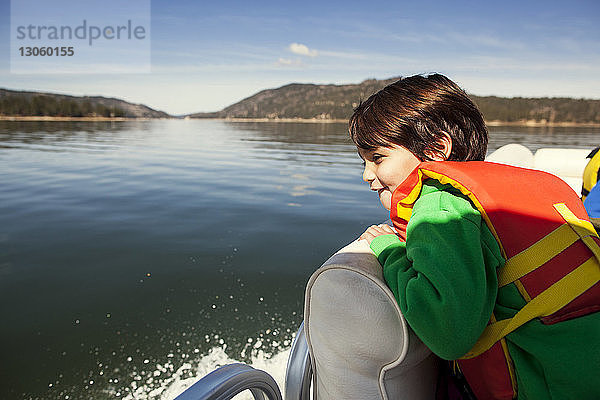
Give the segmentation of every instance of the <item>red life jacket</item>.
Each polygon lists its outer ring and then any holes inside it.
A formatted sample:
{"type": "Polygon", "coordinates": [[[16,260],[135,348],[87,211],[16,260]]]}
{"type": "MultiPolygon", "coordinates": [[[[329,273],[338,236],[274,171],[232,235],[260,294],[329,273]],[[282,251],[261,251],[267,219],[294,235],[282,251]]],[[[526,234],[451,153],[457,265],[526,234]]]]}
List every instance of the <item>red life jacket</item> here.
{"type": "Polygon", "coordinates": [[[517,394],[516,380],[505,337],[520,326],[536,318],[545,324],[554,324],[600,310],[600,241],[577,194],[564,182],[553,175],[543,172],[482,161],[462,162],[422,162],[393,193],[391,212],[392,221],[402,237],[411,214],[413,205],[420,195],[424,179],[434,179],[443,184],[450,184],[468,198],[478,210],[499,245],[506,262],[498,271],[498,287],[514,283],[526,302],[514,317],[499,321],[492,314],[488,325],[471,351],[456,361],[477,399],[513,399],[517,394]]]}

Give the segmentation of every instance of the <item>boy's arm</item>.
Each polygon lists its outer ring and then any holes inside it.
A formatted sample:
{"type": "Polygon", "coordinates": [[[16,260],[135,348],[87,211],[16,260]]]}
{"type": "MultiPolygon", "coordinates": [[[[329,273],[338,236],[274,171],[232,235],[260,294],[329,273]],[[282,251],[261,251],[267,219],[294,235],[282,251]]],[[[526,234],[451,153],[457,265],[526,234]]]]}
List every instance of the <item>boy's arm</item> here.
{"type": "Polygon", "coordinates": [[[408,229],[408,245],[390,235],[378,236],[370,244],[383,267],[385,280],[393,292],[406,319],[413,330],[434,353],[445,359],[457,359],[469,351],[483,331],[489,320],[495,303],[497,288],[496,268],[500,260],[486,258],[482,249],[481,238],[481,216],[466,199],[441,191],[424,195],[415,203],[408,229]]]}

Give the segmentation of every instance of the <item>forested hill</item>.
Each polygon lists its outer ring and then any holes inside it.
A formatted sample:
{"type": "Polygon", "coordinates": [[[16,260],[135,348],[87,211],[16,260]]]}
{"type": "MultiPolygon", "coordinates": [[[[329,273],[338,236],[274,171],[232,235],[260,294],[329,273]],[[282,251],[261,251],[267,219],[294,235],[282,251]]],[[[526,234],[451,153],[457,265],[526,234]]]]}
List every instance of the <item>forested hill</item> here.
{"type": "MultiPolygon", "coordinates": [[[[192,118],[226,118],[295,119],[295,118],[325,120],[336,119],[347,120],[359,102],[398,78],[384,80],[367,80],[359,84],[339,85],[291,84],[275,89],[264,90],[220,111],[212,113],[199,113],[188,115],[192,118]]],[[[600,100],[593,100],[566,98],[506,98],[491,96],[485,97],[469,95],[479,107],[488,122],[495,121],[513,123],[537,122],[542,123],[580,123],[596,124],[600,123],[600,100]]]]}
{"type": "Polygon", "coordinates": [[[335,85],[300,84],[296,83],[286,85],[279,88],[263,90],[254,95],[214,113],[199,113],[188,115],[192,118],[267,118],[271,119],[280,118],[329,119],[347,119],[361,100],[365,100],[369,96],[386,85],[392,82],[396,79],[382,80],[373,80],[366,80],[359,84],[335,85]]]}
{"type": "Polygon", "coordinates": [[[0,88],[0,116],[38,116],[61,117],[115,117],[138,118],[169,118],[170,116],[166,113],[152,109],[142,104],[135,104],[114,98],[80,96],[73,96],[39,92],[15,91],[0,88]]]}

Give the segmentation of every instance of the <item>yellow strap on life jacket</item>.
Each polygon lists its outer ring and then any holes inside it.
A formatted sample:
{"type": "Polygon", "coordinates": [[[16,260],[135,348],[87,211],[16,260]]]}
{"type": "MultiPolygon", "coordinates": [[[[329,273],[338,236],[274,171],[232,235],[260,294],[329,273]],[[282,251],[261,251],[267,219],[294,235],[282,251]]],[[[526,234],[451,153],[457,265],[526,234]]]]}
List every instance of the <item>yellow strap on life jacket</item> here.
{"type": "Polygon", "coordinates": [[[561,215],[573,230],[579,235],[582,240],[594,255],[600,262],[600,247],[591,237],[599,237],[593,225],[590,221],[583,220],[574,215],[564,203],[558,203],[553,206],[561,215]]]}
{"type": "Polygon", "coordinates": [[[467,359],[475,357],[487,350],[495,343],[521,326],[526,323],[537,317],[550,315],[559,310],[574,299],[586,291],[600,280],[600,265],[594,256],[592,257],[554,284],[534,298],[521,309],[514,317],[502,320],[487,326],[482,335],[472,349],[462,358],[467,359]]]}
{"type": "MultiPolygon", "coordinates": [[[[567,222],[523,251],[510,258],[500,270],[498,274],[498,286],[502,287],[517,280],[548,262],[575,242],[580,239],[584,240],[586,237],[597,236],[596,232],[592,224],[588,221],[582,220],[576,217],[563,203],[553,205],[555,208],[567,222]]],[[[586,243],[591,250],[599,246],[591,246],[586,243]]],[[[600,259],[600,254],[595,255],[600,259]]]]}
{"type": "MultiPolygon", "coordinates": [[[[524,324],[538,317],[547,316],[559,310],[589,289],[600,280],[600,246],[593,240],[592,236],[597,236],[589,221],[579,219],[571,212],[565,204],[560,203],[553,206],[567,222],[564,226],[568,227],[571,233],[561,227],[556,230],[533,245],[536,250],[529,252],[529,248],[510,259],[519,258],[509,266],[510,270],[502,276],[502,282],[506,285],[511,277],[516,277],[514,281],[542,265],[537,263],[553,258],[539,253],[548,249],[553,244],[563,248],[566,243],[582,240],[594,255],[538,295],[532,299],[511,318],[506,319],[489,324],[474,346],[462,359],[474,358],[487,350],[494,344],[524,324]],[[533,267],[523,262],[526,251],[531,258],[533,267]],[[545,240],[551,235],[551,239],[545,240]]],[[[552,249],[551,254],[557,255],[560,251],[552,249]]]]}

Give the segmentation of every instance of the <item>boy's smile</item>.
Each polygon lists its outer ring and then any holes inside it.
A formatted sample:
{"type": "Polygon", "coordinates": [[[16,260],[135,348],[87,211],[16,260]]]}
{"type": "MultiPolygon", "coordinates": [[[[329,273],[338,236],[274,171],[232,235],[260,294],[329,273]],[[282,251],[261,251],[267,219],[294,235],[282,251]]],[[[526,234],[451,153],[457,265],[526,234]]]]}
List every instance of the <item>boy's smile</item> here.
{"type": "Polygon", "coordinates": [[[363,180],[370,185],[371,190],[378,192],[381,203],[387,210],[391,210],[391,204],[392,194],[395,190],[408,176],[418,165],[420,161],[412,152],[401,146],[392,144],[390,147],[378,147],[372,150],[357,149],[364,162],[363,180]]]}

